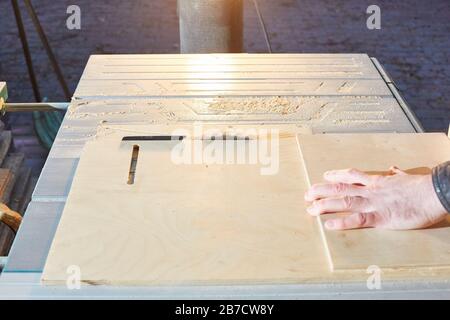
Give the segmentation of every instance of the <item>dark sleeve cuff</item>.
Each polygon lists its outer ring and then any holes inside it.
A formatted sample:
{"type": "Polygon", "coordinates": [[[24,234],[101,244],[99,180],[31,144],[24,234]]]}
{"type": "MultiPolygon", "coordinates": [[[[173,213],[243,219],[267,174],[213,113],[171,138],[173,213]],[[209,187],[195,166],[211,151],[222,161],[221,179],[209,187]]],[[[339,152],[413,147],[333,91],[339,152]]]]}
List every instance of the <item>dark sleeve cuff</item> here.
{"type": "Polygon", "coordinates": [[[432,169],[432,179],[434,188],[439,199],[446,211],[450,213],[450,161],[442,164],[432,169]]]}

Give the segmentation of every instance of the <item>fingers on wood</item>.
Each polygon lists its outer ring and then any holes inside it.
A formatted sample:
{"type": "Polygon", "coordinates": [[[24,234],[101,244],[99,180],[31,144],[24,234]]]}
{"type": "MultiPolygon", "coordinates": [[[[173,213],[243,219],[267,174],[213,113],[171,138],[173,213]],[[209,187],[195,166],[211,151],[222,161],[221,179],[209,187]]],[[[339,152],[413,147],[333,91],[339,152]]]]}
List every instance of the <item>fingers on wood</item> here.
{"type": "Polygon", "coordinates": [[[362,212],[364,213],[374,211],[368,199],[361,197],[357,197],[345,196],[343,197],[335,197],[322,199],[314,201],[311,206],[307,208],[308,213],[315,216],[327,213],[348,212],[362,212]]]}
{"type": "Polygon", "coordinates": [[[324,173],[324,180],[335,183],[356,184],[368,185],[371,181],[371,176],[357,169],[349,168],[350,169],[338,170],[328,171],[324,173]]]}
{"type": "Polygon", "coordinates": [[[330,219],[325,222],[325,227],[330,230],[344,230],[365,228],[376,227],[380,221],[378,213],[364,213],[358,212],[360,213],[354,213],[346,217],[330,219]]]}
{"type": "Polygon", "coordinates": [[[367,191],[365,187],[339,182],[337,183],[325,183],[313,185],[307,192],[305,195],[305,201],[312,201],[324,198],[335,197],[362,197],[366,195],[367,191]]]}

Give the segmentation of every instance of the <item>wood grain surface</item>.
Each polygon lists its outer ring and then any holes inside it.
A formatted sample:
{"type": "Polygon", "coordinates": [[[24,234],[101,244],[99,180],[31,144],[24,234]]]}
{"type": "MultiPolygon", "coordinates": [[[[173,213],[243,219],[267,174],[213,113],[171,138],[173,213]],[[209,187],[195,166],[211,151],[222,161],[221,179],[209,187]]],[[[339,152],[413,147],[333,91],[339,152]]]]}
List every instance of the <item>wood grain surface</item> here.
{"type": "Polygon", "coordinates": [[[329,274],[320,238],[313,220],[304,214],[302,195],[306,188],[295,134],[281,135],[279,171],[276,175],[261,175],[260,165],[216,164],[175,165],[169,156],[176,141],[121,141],[122,136],[109,136],[88,142],[83,152],[65,208],[45,266],[42,281],[47,284],[64,284],[68,276],[67,267],[74,265],[80,267],[82,282],[92,284],[127,284],[132,285],[205,283],[209,284],[291,282],[314,278],[318,274],[329,274]],[[128,185],[133,146],[139,144],[139,153],[133,183],[128,185]]]}
{"type": "MultiPolygon", "coordinates": [[[[371,173],[387,171],[391,165],[395,165],[402,169],[422,174],[429,172],[431,168],[450,159],[450,141],[445,134],[435,133],[426,134],[338,134],[316,135],[298,135],[298,140],[310,184],[321,183],[325,171],[336,169],[355,168],[371,173]]],[[[381,268],[422,267],[435,267],[450,266],[450,216],[446,221],[430,228],[422,230],[402,231],[392,231],[376,229],[366,229],[343,231],[329,231],[322,227],[324,221],[335,216],[335,214],[328,214],[318,217],[327,249],[330,265],[333,270],[366,269],[373,264],[381,268]]]]}
{"type": "MultiPolygon", "coordinates": [[[[164,126],[142,125],[109,125],[100,131],[95,139],[87,144],[83,152],[65,208],[48,256],[41,281],[46,285],[65,285],[69,276],[68,267],[79,266],[83,285],[134,285],[139,286],[180,285],[322,283],[367,282],[366,269],[330,270],[327,254],[318,221],[306,213],[303,196],[308,184],[294,131],[280,132],[280,171],[274,176],[260,176],[259,166],[183,165],[177,166],[170,162],[168,152],[173,142],[121,142],[124,136],[156,135],[167,132],[164,126]],[[140,146],[133,184],[128,184],[133,148],[136,143],[140,146]]],[[[408,266],[383,269],[383,279],[407,280],[414,279],[449,279],[450,268],[446,266],[436,267],[408,266]]]]}

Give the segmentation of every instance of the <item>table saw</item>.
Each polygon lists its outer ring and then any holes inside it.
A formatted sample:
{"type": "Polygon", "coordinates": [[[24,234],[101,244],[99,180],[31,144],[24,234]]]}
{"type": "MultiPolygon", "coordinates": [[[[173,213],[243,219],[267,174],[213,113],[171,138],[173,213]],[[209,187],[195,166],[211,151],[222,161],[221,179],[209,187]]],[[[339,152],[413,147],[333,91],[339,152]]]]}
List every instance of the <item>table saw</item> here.
{"type": "Polygon", "coordinates": [[[99,130],[111,128],[126,128],[131,125],[140,126],[188,126],[196,123],[218,126],[275,126],[281,128],[294,128],[300,133],[326,134],[345,133],[418,133],[424,131],[401,96],[393,82],[376,59],[363,54],[212,54],[207,55],[104,55],[91,57],[85,70],[46,163],[0,279],[0,298],[7,298],[188,298],[448,298],[450,294],[450,282],[443,277],[384,281],[382,290],[369,290],[365,282],[340,281],[297,283],[253,283],[209,285],[164,285],[142,286],[112,285],[83,286],[80,290],[69,290],[64,286],[48,286],[40,283],[51,245],[67,200],[83,149],[87,142],[98,138],[99,130]]]}

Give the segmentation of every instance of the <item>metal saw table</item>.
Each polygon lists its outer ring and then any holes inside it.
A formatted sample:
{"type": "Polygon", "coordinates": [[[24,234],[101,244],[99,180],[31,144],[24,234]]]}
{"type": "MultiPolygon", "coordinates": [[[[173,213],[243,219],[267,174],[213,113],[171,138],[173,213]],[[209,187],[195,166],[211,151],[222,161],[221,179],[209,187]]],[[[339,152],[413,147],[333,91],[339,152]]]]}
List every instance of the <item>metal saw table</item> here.
{"type": "Polygon", "coordinates": [[[285,124],[306,128],[314,133],[359,132],[421,132],[422,128],[404,101],[393,83],[376,59],[360,54],[216,54],[212,55],[131,55],[91,56],[50,153],[9,256],[7,264],[0,278],[0,298],[24,298],[28,299],[51,298],[152,298],[156,299],[175,298],[345,298],[450,298],[450,285],[449,281],[405,282],[383,282],[382,290],[368,290],[365,283],[346,283],[282,285],[166,287],[130,287],[90,286],[77,290],[69,290],[64,287],[44,287],[39,281],[55,231],[59,222],[84,143],[95,136],[98,125],[105,124],[169,124],[203,122],[225,124],[285,124]]]}

